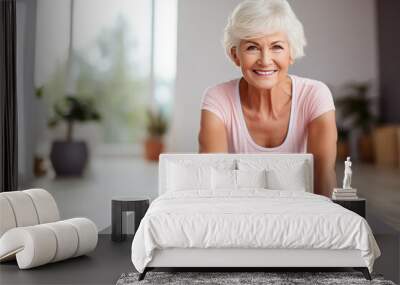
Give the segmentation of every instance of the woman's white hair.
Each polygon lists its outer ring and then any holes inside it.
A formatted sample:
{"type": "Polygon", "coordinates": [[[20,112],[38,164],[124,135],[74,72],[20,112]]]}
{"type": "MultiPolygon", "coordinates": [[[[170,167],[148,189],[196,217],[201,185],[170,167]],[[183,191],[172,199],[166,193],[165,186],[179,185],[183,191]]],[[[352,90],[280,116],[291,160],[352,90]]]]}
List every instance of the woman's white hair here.
{"type": "Polygon", "coordinates": [[[245,40],[257,38],[277,32],[283,32],[287,34],[292,59],[296,59],[304,56],[304,49],[306,42],[303,26],[296,16],[286,0],[248,0],[239,4],[232,13],[228,19],[228,23],[224,31],[224,46],[227,54],[232,60],[231,48],[239,46],[240,40],[245,40]]]}

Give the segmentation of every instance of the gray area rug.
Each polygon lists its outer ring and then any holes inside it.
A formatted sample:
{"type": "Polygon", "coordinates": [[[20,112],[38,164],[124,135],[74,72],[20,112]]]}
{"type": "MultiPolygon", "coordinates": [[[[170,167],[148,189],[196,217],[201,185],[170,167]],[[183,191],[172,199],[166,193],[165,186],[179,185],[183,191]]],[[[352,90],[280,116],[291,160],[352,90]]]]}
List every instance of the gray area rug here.
{"type": "Polygon", "coordinates": [[[366,280],[361,272],[148,272],[144,280],[138,281],[139,273],[132,273],[122,274],[116,284],[121,285],[146,284],[170,284],[174,285],[195,284],[211,284],[215,285],[220,284],[224,285],[241,284],[282,284],[287,285],[296,284],[326,284],[330,285],[363,284],[396,285],[392,281],[384,280],[382,276],[378,275],[372,275],[373,281],[366,280]]]}

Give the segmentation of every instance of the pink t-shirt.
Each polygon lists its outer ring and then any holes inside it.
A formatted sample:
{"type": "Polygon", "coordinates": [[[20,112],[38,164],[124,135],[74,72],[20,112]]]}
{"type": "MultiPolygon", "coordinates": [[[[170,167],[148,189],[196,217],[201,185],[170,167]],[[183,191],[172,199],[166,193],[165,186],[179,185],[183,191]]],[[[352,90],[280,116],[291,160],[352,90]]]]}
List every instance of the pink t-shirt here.
{"type": "Polygon", "coordinates": [[[201,109],[210,111],[219,117],[223,122],[226,128],[228,139],[228,149],[229,153],[258,153],[262,152],[287,153],[305,153],[307,148],[307,124],[324,113],[335,109],[331,92],[325,84],[319,81],[291,75],[292,83],[292,100],[289,126],[287,135],[283,143],[277,147],[267,148],[256,144],[250,135],[245,122],[239,94],[239,79],[226,82],[207,89],[203,97],[201,109]]]}

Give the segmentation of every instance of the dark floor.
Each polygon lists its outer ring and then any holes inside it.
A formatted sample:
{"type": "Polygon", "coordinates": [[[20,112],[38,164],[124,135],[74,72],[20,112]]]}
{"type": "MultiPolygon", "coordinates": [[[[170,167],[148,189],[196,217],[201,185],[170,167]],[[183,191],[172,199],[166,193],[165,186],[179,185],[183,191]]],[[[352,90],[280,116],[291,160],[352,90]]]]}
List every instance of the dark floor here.
{"type": "MultiPolygon", "coordinates": [[[[99,242],[96,250],[87,256],[83,256],[76,258],[27,270],[19,270],[17,266],[16,262],[11,262],[0,264],[0,285],[13,284],[115,284],[122,273],[135,271],[130,259],[130,249],[132,237],[123,242],[112,242],[109,235],[99,235],[99,242]]],[[[374,273],[379,273],[384,275],[385,279],[391,280],[398,284],[399,266],[399,235],[394,233],[376,235],[376,239],[382,251],[382,255],[375,263],[374,273]]],[[[339,269],[336,271],[344,271],[339,269]]]]}
{"type": "Polygon", "coordinates": [[[17,284],[115,284],[123,272],[132,272],[134,269],[130,257],[131,239],[118,243],[111,241],[110,235],[99,235],[98,245],[95,251],[86,256],[83,256],[26,270],[19,270],[16,262],[9,262],[0,264],[0,285],[17,284]]]}

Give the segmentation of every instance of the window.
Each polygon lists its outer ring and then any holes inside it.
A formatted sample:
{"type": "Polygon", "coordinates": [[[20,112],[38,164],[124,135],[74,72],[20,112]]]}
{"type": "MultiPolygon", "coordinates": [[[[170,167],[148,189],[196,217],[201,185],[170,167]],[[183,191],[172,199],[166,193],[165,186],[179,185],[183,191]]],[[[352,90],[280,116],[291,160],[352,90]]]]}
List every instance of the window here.
{"type": "Polygon", "coordinates": [[[35,79],[37,87],[43,85],[49,108],[59,99],[67,93],[93,97],[102,115],[102,135],[104,144],[121,145],[132,145],[140,142],[146,134],[145,122],[147,108],[161,110],[168,116],[171,111],[175,79],[176,61],[177,0],[72,0],[67,7],[57,7],[53,0],[38,0],[38,27],[36,59],[37,63],[35,79]],[[65,8],[72,13],[66,16],[65,8]],[[47,47],[53,45],[52,50],[47,47]]]}
{"type": "Polygon", "coordinates": [[[155,26],[154,35],[154,74],[155,84],[154,97],[156,108],[161,109],[170,118],[172,107],[175,79],[176,75],[176,62],[177,40],[177,0],[156,0],[155,3],[154,28],[155,26]]]}

